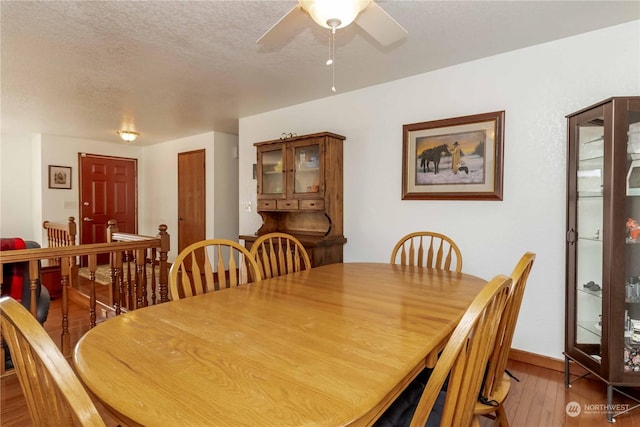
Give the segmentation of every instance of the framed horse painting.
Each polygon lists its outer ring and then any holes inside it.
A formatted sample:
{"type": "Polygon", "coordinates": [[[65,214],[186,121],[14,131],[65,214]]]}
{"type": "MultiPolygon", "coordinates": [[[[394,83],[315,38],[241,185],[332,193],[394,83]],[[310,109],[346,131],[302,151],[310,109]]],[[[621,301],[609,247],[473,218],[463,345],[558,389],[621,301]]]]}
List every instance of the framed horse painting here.
{"type": "Polygon", "coordinates": [[[503,157],[504,111],[495,112],[403,125],[403,153],[402,200],[502,200],[503,180],[503,157]]]}

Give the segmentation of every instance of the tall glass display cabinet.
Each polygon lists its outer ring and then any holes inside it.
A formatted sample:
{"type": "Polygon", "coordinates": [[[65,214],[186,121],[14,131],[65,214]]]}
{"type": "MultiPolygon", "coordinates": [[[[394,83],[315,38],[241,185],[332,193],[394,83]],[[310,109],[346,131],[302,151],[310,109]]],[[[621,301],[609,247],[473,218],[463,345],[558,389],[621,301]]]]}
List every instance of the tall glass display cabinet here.
{"type": "Polygon", "coordinates": [[[626,394],[624,387],[640,386],[640,97],[612,97],[568,116],[568,152],[566,266],[565,386],[570,387],[570,370],[577,365],[607,384],[607,404],[605,409],[607,421],[613,422],[615,417],[628,410],[619,410],[612,400],[614,391],[626,394]]]}

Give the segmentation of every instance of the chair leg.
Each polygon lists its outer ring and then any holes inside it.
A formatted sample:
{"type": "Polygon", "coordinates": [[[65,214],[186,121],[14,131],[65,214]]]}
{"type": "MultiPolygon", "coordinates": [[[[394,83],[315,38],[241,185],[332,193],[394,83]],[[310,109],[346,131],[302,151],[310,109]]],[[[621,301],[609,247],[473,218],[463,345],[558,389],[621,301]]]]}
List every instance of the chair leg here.
{"type": "Polygon", "coordinates": [[[503,405],[499,403],[499,405],[496,409],[496,415],[497,413],[496,422],[497,420],[499,426],[505,427],[509,427],[509,424],[506,412],[503,405]]]}

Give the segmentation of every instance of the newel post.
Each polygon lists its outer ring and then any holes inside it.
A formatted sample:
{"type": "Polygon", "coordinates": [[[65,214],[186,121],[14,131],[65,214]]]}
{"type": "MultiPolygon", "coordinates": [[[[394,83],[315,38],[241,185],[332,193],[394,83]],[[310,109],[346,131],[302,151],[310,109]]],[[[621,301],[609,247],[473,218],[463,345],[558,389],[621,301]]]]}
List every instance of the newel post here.
{"type": "Polygon", "coordinates": [[[117,221],[113,219],[109,219],[107,224],[106,237],[106,241],[109,243],[113,242],[112,237],[113,234],[118,232],[117,221]]]}
{"type": "Polygon", "coordinates": [[[159,232],[157,236],[161,241],[159,253],[159,289],[160,303],[168,301],[168,265],[167,261],[170,248],[170,236],[167,232],[167,224],[162,224],[158,226],[159,232]]]}

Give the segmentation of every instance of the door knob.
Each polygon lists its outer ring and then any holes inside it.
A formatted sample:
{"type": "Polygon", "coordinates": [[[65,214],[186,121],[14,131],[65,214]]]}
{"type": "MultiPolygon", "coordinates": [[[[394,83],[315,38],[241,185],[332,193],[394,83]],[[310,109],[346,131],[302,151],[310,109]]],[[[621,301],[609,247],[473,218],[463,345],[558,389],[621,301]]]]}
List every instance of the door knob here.
{"type": "Polygon", "coordinates": [[[93,218],[85,217],[84,216],[83,221],[88,222],[90,222],[94,220],[93,218]]]}

